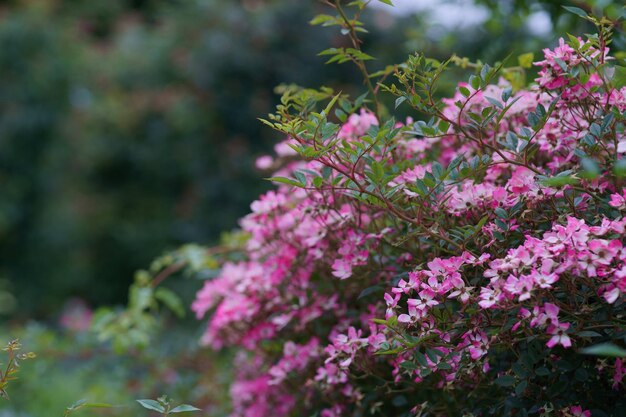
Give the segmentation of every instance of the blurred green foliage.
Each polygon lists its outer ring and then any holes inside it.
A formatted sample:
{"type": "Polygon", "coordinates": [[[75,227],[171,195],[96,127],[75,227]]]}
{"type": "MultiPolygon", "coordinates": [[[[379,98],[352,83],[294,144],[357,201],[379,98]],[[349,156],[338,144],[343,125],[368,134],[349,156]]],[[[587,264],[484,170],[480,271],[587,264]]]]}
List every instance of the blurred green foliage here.
{"type": "Polygon", "coordinates": [[[227,387],[230,376],[230,359],[226,353],[207,356],[202,354],[195,343],[189,341],[197,337],[192,330],[185,328],[169,329],[160,333],[158,337],[159,342],[140,352],[134,351],[121,355],[98,342],[89,332],[56,332],[37,324],[32,323],[20,328],[0,328],[0,334],[18,338],[24,349],[36,352],[37,357],[21,364],[19,378],[11,383],[9,389],[10,401],[0,399],[0,417],[21,417],[40,416],[61,417],[67,407],[82,399],[95,403],[110,403],[114,408],[81,410],[74,415],[109,416],[147,416],[151,414],[136,403],[136,398],[155,398],[165,393],[177,402],[192,402],[211,416],[220,417],[228,415],[227,387]]]}

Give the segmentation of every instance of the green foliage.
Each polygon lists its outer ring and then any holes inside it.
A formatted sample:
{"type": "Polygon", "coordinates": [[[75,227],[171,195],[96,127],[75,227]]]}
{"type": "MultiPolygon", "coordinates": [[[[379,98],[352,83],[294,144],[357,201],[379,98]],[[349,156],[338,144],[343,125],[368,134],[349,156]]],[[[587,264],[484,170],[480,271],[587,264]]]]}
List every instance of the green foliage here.
{"type": "Polygon", "coordinates": [[[140,270],[135,273],[135,282],[129,287],[128,306],[124,309],[101,308],[96,312],[92,326],[100,341],[105,342],[111,341],[115,351],[124,352],[130,349],[143,349],[147,347],[155,333],[160,328],[159,323],[160,318],[157,314],[162,306],[172,312],[179,318],[183,318],[186,313],[184,304],[179,295],[170,289],[160,285],[166,279],[184,269],[188,274],[201,270],[209,270],[217,268],[218,264],[207,249],[197,245],[188,244],[183,246],[177,250],[162,256],[153,261],[149,270],[140,270]]]}
{"type": "Polygon", "coordinates": [[[147,399],[137,400],[138,403],[143,407],[149,410],[157,411],[164,416],[169,416],[167,415],[186,412],[201,411],[200,409],[195,407],[188,404],[182,404],[174,407],[171,403],[171,399],[168,399],[165,395],[160,397],[155,400],[147,399]]]}
{"type": "Polygon", "coordinates": [[[21,349],[21,345],[17,339],[9,342],[2,350],[7,353],[6,365],[0,362],[0,368],[4,365],[4,369],[0,369],[0,397],[7,399],[9,398],[7,391],[7,387],[11,381],[17,380],[17,375],[21,361],[35,358],[36,355],[32,352],[29,352],[24,354],[18,353],[21,349]]]}
{"type": "Polygon", "coordinates": [[[156,396],[165,391],[200,406],[212,416],[223,417],[228,416],[228,409],[224,399],[227,395],[226,382],[230,379],[229,358],[227,353],[212,355],[198,349],[197,344],[191,341],[196,337],[196,332],[183,323],[157,328],[151,344],[139,353],[135,351],[116,353],[109,344],[100,343],[91,333],[59,333],[34,322],[21,329],[0,329],[0,334],[13,334],[20,337],[21,342],[38,353],[36,361],[20,367],[20,378],[10,382],[11,401],[0,401],[0,415],[20,416],[75,416],[102,415],[116,417],[125,417],[131,415],[144,416],[134,399],[156,396]]]}
{"type": "Polygon", "coordinates": [[[87,408],[109,408],[113,407],[113,405],[105,403],[90,402],[85,399],[81,399],[72,404],[71,406],[67,407],[62,417],[68,417],[73,413],[82,409],[87,408]]]}

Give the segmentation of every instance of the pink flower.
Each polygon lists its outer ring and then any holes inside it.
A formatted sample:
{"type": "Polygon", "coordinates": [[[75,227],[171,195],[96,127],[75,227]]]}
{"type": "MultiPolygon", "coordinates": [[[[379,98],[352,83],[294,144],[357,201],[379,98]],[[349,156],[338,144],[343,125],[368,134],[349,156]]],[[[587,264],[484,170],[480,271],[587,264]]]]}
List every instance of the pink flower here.
{"type": "Polygon", "coordinates": [[[571,341],[570,337],[566,334],[566,330],[569,329],[570,325],[569,323],[558,323],[555,325],[550,325],[546,331],[553,336],[550,339],[547,343],[548,348],[552,348],[558,344],[560,344],[564,347],[567,348],[571,347],[571,341]]]}
{"type": "Polygon", "coordinates": [[[479,305],[482,308],[486,309],[491,308],[495,306],[498,300],[499,296],[499,292],[488,288],[483,287],[481,290],[479,298],[480,298],[479,305]]]}
{"type": "Polygon", "coordinates": [[[487,354],[488,350],[488,340],[486,335],[483,331],[478,330],[474,331],[468,332],[463,335],[463,339],[466,345],[472,359],[477,360],[487,354]]]}
{"type": "Polygon", "coordinates": [[[591,417],[591,412],[588,410],[583,410],[581,406],[574,406],[570,407],[569,412],[571,414],[575,417],[591,417]]]}
{"type": "Polygon", "coordinates": [[[256,159],[255,166],[256,164],[257,169],[261,170],[265,170],[269,169],[273,165],[274,161],[272,157],[268,155],[264,155],[256,159]]]}
{"type": "Polygon", "coordinates": [[[333,262],[332,267],[332,274],[336,277],[342,279],[346,279],[352,276],[352,265],[347,259],[343,258],[342,259],[338,259],[333,262]]]}
{"type": "Polygon", "coordinates": [[[625,210],[626,208],[626,191],[623,192],[625,193],[621,195],[619,194],[612,194],[610,197],[609,205],[620,210],[625,210]]]}

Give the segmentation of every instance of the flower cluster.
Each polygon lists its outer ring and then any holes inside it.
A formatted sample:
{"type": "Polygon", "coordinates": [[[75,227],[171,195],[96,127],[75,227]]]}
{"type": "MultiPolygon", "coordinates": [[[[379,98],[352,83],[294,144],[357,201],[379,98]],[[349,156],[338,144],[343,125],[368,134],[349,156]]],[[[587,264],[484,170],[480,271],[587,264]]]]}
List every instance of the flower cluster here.
{"type": "MultiPolygon", "coordinates": [[[[589,416],[595,410],[619,405],[624,389],[623,340],[626,328],[626,195],[623,165],[626,91],[597,69],[610,59],[604,46],[579,39],[545,51],[536,85],[515,92],[489,67],[459,87],[455,95],[438,106],[411,91],[389,90],[417,106],[423,98],[436,123],[383,121],[371,111],[353,108],[340,125],[328,121],[325,114],[307,112],[297,124],[285,119],[280,126],[295,126],[289,139],[277,146],[278,159],[262,157],[260,168],[279,167],[275,179],[279,186],[252,203],[252,213],[241,220],[241,227],[248,236],[243,258],[226,262],[217,277],[206,282],[192,306],[199,319],[211,312],[203,341],[215,347],[234,346],[244,349],[233,388],[234,416],[266,416],[311,415],[332,416],[418,414],[427,409],[435,416],[501,414],[539,415],[549,409],[562,416],[589,416]]],[[[400,84],[416,74],[397,73],[400,84]]],[[[406,65],[404,71],[417,71],[418,65],[406,65]]]]}

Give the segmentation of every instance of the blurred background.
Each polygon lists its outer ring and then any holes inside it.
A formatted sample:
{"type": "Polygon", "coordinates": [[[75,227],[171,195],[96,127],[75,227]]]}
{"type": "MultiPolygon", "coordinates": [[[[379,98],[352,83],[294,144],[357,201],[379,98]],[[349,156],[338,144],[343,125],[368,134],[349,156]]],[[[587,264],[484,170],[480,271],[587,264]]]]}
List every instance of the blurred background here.
{"type": "MultiPolygon", "coordinates": [[[[226,413],[227,360],[197,349],[197,323],[166,320],[160,337],[143,352],[131,351],[122,356],[87,331],[93,309],[125,304],[135,270],[147,267],[154,258],[187,242],[212,245],[223,231],[232,230],[258,194],[270,187],[253,165],[256,157],[270,152],[279,137],[256,120],[272,111],[279,100],[273,89],[282,83],[316,87],[327,85],[357,94],[364,92],[357,72],[350,66],[325,65],[318,52],[328,47],[345,45],[347,39],[335,30],[308,26],[308,21],[326,8],[315,0],[4,0],[0,2],[0,322],[0,343],[17,336],[41,357],[24,368],[18,389],[27,393],[0,403],[0,417],[61,415],[64,407],[81,398],[120,403],[133,398],[167,393],[187,402],[201,402],[217,416],[226,413]]],[[[455,54],[491,62],[552,46],[559,34],[590,32],[584,21],[562,9],[563,4],[616,18],[621,12],[621,0],[550,1],[518,0],[396,0],[396,9],[374,2],[364,17],[370,32],[365,38],[365,52],[376,57],[372,70],[403,61],[410,52],[418,51],[439,59],[455,54]]],[[[190,283],[182,293],[188,306],[197,283],[190,283]]],[[[619,35],[612,48],[624,51],[624,38],[619,35]]]]}

